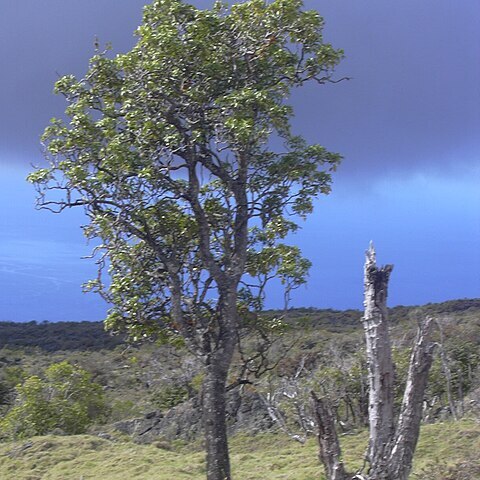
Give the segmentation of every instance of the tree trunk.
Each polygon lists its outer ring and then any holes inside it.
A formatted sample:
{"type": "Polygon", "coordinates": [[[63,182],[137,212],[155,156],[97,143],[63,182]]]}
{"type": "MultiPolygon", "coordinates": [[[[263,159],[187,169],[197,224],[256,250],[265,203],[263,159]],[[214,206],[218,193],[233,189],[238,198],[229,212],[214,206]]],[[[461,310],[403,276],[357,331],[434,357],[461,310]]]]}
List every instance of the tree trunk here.
{"type": "Polygon", "coordinates": [[[353,477],[346,473],[341,458],[341,450],[334,423],[335,417],[334,413],[327,403],[318,398],[311,392],[314,415],[318,429],[319,457],[324,466],[327,480],[347,480],[351,478],[365,480],[407,480],[411,470],[413,457],[419,436],[425,390],[432,361],[434,345],[428,339],[434,322],[430,317],[420,325],[412,352],[405,391],[398,421],[395,425],[393,408],[394,396],[394,368],[392,360],[386,304],[388,281],[393,267],[389,265],[380,268],[376,266],[375,252],[371,244],[366,256],[365,271],[365,311],[363,322],[366,340],[367,360],[369,376],[369,390],[368,413],[370,428],[370,441],[366,459],[369,465],[368,473],[363,474],[364,467],[353,477]]]}
{"type": "Polygon", "coordinates": [[[433,324],[432,318],[428,318],[419,328],[410,361],[409,369],[405,391],[397,427],[397,431],[389,463],[390,478],[396,480],[407,480],[412,466],[413,457],[419,435],[422,415],[423,400],[429,372],[433,359],[433,353],[434,345],[428,340],[433,324]]]}
{"type": "Polygon", "coordinates": [[[236,344],[236,333],[238,326],[238,321],[236,301],[236,288],[224,288],[220,295],[219,304],[219,319],[214,338],[210,338],[209,345],[210,352],[206,357],[206,375],[203,383],[202,394],[202,409],[204,423],[206,450],[207,480],[231,480],[226,419],[226,386],[228,374],[236,344]]]}
{"type": "Polygon", "coordinates": [[[318,429],[319,457],[324,466],[327,480],[346,480],[350,477],[345,470],[341,457],[341,450],[337,434],[335,428],[334,419],[335,417],[328,403],[317,397],[313,391],[311,393],[313,410],[318,429]]]}
{"type": "Polygon", "coordinates": [[[365,299],[364,303],[365,312],[362,320],[365,332],[367,358],[369,377],[369,410],[370,442],[367,456],[371,467],[372,478],[379,479],[388,478],[380,475],[387,470],[389,451],[394,433],[394,368],[392,360],[386,304],[388,283],[393,266],[389,265],[377,268],[375,251],[372,243],[366,254],[366,260],[364,272],[365,299]]]}
{"type": "Polygon", "coordinates": [[[202,397],[203,417],[204,421],[206,448],[207,472],[207,480],[231,480],[226,421],[226,384],[229,362],[227,358],[224,359],[216,357],[206,369],[206,375],[203,386],[202,397]]]}

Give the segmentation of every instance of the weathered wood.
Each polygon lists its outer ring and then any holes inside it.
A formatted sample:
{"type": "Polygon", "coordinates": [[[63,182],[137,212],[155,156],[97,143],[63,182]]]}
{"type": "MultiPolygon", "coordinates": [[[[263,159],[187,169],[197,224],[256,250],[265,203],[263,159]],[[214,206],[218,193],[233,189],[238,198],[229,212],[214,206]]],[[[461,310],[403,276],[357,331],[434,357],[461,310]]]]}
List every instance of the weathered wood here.
{"type": "Polygon", "coordinates": [[[411,356],[406,386],[395,437],[389,463],[390,478],[397,480],[406,480],[411,470],[413,458],[419,435],[422,416],[422,410],[425,390],[431,365],[432,366],[434,345],[429,339],[433,324],[433,319],[429,317],[419,327],[411,356]]]}
{"type": "Polygon", "coordinates": [[[362,321],[365,333],[367,362],[369,375],[369,412],[370,442],[367,457],[374,475],[386,469],[389,455],[389,450],[394,434],[394,414],[393,410],[394,398],[394,369],[391,352],[387,308],[386,304],[388,289],[388,282],[393,266],[389,265],[379,268],[376,264],[376,256],[373,244],[370,244],[366,257],[364,272],[364,303],[365,311],[362,321]]]}
{"type": "Polygon", "coordinates": [[[389,277],[393,267],[389,265],[379,268],[376,264],[375,251],[371,243],[366,255],[365,272],[365,311],[363,322],[366,339],[367,359],[369,371],[369,408],[370,440],[367,458],[370,468],[366,477],[369,480],[407,480],[411,470],[414,453],[419,435],[424,394],[433,357],[433,344],[428,340],[434,320],[428,318],[419,328],[411,356],[408,376],[399,418],[395,425],[393,406],[394,396],[394,367],[392,359],[386,303],[389,277]]]}
{"type": "Polygon", "coordinates": [[[346,480],[352,477],[345,471],[341,456],[341,449],[335,427],[334,419],[334,415],[328,403],[320,398],[319,399],[312,390],[311,394],[313,410],[317,425],[318,431],[317,435],[319,446],[319,457],[325,469],[326,478],[329,480],[346,480]]]}
{"type": "Polygon", "coordinates": [[[423,401],[430,368],[432,364],[434,344],[428,339],[434,322],[432,318],[428,318],[419,327],[411,355],[406,387],[398,421],[394,417],[394,367],[392,359],[387,310],[386,305],[389,279],[393,266],[377,267],[375,251],[372,244],[366,254],[365,271],[365,312],[362,320],[366,341],[366,352],[369,377],[369,400],[368,411],[370,430],[370,439],[364,467],[354,477],[346,472],[341,459],[341,448],[335,428],[335,416],[327,401],[318,398],[315,393],[311,392],[313,410],[318,430],[319,458],[324,466],[327,480],[407,480],[411,470],[413,458],[419,435],[422,413],[423,401]]]}

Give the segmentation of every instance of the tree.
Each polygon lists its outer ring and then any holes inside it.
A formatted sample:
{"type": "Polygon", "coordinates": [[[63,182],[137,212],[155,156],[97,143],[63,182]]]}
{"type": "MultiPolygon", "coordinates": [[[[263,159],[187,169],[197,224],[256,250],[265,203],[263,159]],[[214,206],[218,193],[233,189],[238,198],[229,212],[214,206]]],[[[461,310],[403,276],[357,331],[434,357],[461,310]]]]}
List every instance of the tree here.
{"type": "Polygon", "coordinates": [[[107,52],[97,51],[83,80],[68,75],[56,82],[56,91],[66,97],[68,122],[54,119],[43,136],[50,165],[29,175],[39,191],[38,206],[59,212],[71,207],[83,207],[90,222],[85,228],[86,237],[100,239],[98,263],[108,265],[111,281],[104,282],[102,276],[88,286],[102,294],[113,305],[106,322],[108,328],[128,331],[135,339],[156,336],[180,340],[197,356],[206,370],[202,391],[207,457],[208,480],[230,479],[225,417],[225,389],[229,368],[245,313],[261,309],[267,280],[279,276],[287,292],[304,282],[309,265],[297,249],[281,241],[298,227],[290,215],[302,218],[312,211],[313,197],[330,192],[331,174],[341,158],[318,145],[308,145],[303,138],[292,134],[290,127],[292,108],[285,103],[292,89],[312,80],[320,84],[332,82],[332,71],[343,54],[322,40],[323,20],[316,11],[302,11],[302,0],[251,0],[229,7],[217,1],[212,10],[200,10],[179,0],[156,0],[145,9],[143,23],[137,30],[138,43],[130,52],[110,59],[107,52]]]}
{"type": "MultiPolygon", "coordinates": [[[[395,373],[389,335],[389,326],[386,303],[389,279],[393,266],[389,265],[379,268],[376,264],[376,256],[374,248],[371,244],[366,256],[364,275],[365,283],[365,311],[362,321],[365,333],[367,362],[369,375],[369,443],[366,460],[369,465],[368,472],[364,475],[360,472],[352,478],[367,480],[407,480],[410,473],[414,454],[419,435],[424,397],[428,376],[433,359],[434,344],[429,338],[434,322],[430,316],[420,324],[411,354],[405,389],[399,414],[396,420],[394,413],[394,379],[395,373]]],[[[353,476],[347,473],[341,459],[341,451],[334,423],[334,417],[327,399],[318,398],[312,391],[312,401],[317,421],[320,452],[319,456],[324,466],[328,480],[350,480],[353,476]]]]}
{"type": "Polygon", "coordinates": [[[16,386],[15,390],[16,396],[14,405],[0,423],[0,430],[3,435],[16,438],[23,438],[35,435],[44,435],[58,429],[67,434],[74,434],[83,433],[92,422],[106,413],[106,409],[101,386],[93,382],[89,373],[81,368],[64,361],[52,365],[46,369],[44,380],[36,375],[26,378],[24,382],[16,386]]]}

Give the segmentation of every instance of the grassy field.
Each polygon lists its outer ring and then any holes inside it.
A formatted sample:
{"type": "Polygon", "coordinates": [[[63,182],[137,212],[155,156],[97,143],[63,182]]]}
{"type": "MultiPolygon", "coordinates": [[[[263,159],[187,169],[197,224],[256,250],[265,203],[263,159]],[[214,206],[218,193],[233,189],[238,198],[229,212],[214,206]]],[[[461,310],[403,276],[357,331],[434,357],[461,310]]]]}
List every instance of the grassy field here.
{"type": "MultiPolygon", "coordinates": [[[[204,479],[203,453],[200,445],[176,446],[159,441],[156,445],[137,445],[121,439],[114,441],[87,435],[73,436],[55,436],[35,437],[28,441],[0,444],[0,479],[5,480],[151,480],[204,479]]],[[[317,459],[317,447],[313,439],[304,446],[289,440],[282,435],[267,434],[253,437],[237,436],[231,441],[233,475],[237,480],[319,480],[323,478],[322,471],[317,459]]],[[[436,469],[433,478],[441,480],[437,470],[461,462],[480,463],[480,423],[469,420],[464,420],[456,423],[450,422],[424,426],[418,448],[413,479],[417,477],[415,472],[427,472],[431,469],[436,469]]],[[[366,434],[344,436],[343,443],[346,463],[352,469],[358,466],[366,444],[366,434]]]]}

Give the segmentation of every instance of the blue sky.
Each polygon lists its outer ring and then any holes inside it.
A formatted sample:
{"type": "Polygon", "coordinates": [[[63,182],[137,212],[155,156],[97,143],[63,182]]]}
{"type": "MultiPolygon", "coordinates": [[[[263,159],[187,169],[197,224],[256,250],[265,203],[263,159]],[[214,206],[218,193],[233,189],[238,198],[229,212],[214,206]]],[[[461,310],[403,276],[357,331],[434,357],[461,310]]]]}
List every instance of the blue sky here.
{"type": "MultiPolygon", "coordinates": [[[[294,293],[292,305],[340,308],[361,308],[363,255],[370,239],[375,241],[380,262],[395,264],[390,291],[390,304],[415,304],[467,297],[477,297],[480,285],[480,188],[480,61],[480,4],[475,0],[456,2],[449,0],[406,0],[399,2],[344,0],[305,1],[307,7],[317,8],[326,20],[325,37],[347,55],[337,74],[352,77],[350,81],[323,87],[310,86],[297,92],[291,97],[297,113],[293,124],[299,133],[346,157],[335,177],[332,195],[318,199],[316,211],[292,240],[314,262],[308,285],[294,293]]],[[[80,259],[91,251],[78,227],[84,221],[80,212],[69,212],[60,216],[34,210],[34,191],[24,180],[31,166],[42,162],[39,137],[50,117],[60,115],[66,105],[50,93],[57,74],[84,73],[97,34],[101,42],[112,42],[115,51],[125,51],[133,45],[132,32],[140,21],[143,1],[89,0],[68,3],[61,0],[10,2],[0,0],[0,56],[4,65],[0,83],[0,172],[0,320],[102,320],[107,307],[94,294],[81,294],[81,283],[96,274],[92,262],[80,259]]],[[[281,293],[272,287],[267,306],[281,306],[281,293]]],[[[213,3],[206,0],[192,3],[205,8],[213,3]]]]}

